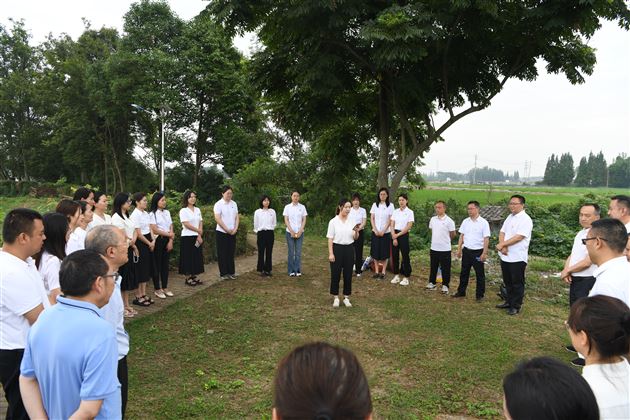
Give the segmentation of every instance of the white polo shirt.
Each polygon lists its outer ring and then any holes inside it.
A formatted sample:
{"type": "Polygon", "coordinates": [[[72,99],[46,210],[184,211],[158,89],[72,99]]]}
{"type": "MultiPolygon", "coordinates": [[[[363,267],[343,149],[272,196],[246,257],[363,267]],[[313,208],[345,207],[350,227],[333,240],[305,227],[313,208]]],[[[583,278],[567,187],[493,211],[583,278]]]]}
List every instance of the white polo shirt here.
{"type": "Polygon", "coordinates": [[[360,207],[356,210],[353,206],[350,211],[349,216],[353,221],[355,225],[363,223],[363,221],[367,219],[367,213],[365,209],[361,207],[360,207]]]}
{"type": "Polygon", "coordinates": [[[136,227],[140,229],[142,235],[146,235],[150,233],[150,228],[151,218],[148,212],[135,208],[130,217],[130,220],[134,223],[136,227]]]}
{"type": "Polygon", "coordinates": [[[184,222],[187,222],[196,228],[197,228],[202,220],[202,215],[200,209],[194,206],[194,210],[191,210],[187,207],[185,207],[180,210],[179,215],[182,226],[181,236],[198,236],[198,233],[194,231],[188,229],[184,226],[184,222]]]}
{"type": "Polygon", "coordinates": [[[446,214],[442,217],[434,216],[431,218],[428,226],[432,233],[431,236],[431,250],[436,251],[443,252],[452,250],[450,232],[454,232],[456,229],[454,221],[446,214]]]}
{"type": "MultiPolygon", "coordinates": [[[[285,206],[283,211],[283,215],[288,217],[289,224],[293,232],[297,233],[300,229],[302,225],[302,221],[308,214],[305,206],[302,203],[294,204],[291,202],[285,206]]],[[[290,232],[287,226],[286,232],[290,232]]]]}
{"type": "Polygon", "coordinates": [[[23,315],[41,304],[47,309],[50,305],[41,277],[35,265],[34,260],[30,257],[25,261],[7,252],[0,251],[0,350],[7,350],[24,349],[30,325],[28,321],[23,315]]]}
{"type": "Polygon", "coordinates": [[[52,290],[60,288],[59,278],[59,274],[61,262],[59,258],[43,250],[38,270],[47,294],[49,296],[52,290]]]}
{"type": "Polygon", "coordinates": [[[121,229],[123,229],[128,239],[133,239],[134,232],[137,226],[132,220],[125,215],[122,218],[118,213],[114,213],[112,217],[112,225],[121,229]]]}
{"type": "Polygon", "coordinates": [[[151,224],[155,224],[159,230],[166,231],[164,232],[169,232],[172,224],[172,219],[169,211],[165,209],[163,210],[157,209],[156,212],[150,212],[151,224]]]}
{"type": "Polygon", "coordinates": [[[270,208],[264,209],[260,208],[255,211],[254,216],[254,232],[273,230],[275,229],[277,222],[275,210],[270,208]]]}
{"type": "MultiPolygon", "coordinates": [[[[238,208],[236,203],[231,199],[228,203],[223,199],[221,199],[215,203],[213,210],[215,214],[219,214],[222,220],[225,225],[229,230],[233,230],[236,225],[236,220],[238,212],[238,208]]],[[[221,232],[226,233],[224,229],[217,223],[216,230],[221,232]]]]}
{"type": "Polygon", "coordinates": [[[489,224],[485,218],[478,216],[475,220],[470,217],[464,219],[459,229],[459,233],[464,235],[463,238],[463,246],[470,250],[478,250],[483,249],[484,243],[484,239],[491,236],[489,224]]]}
{"type": "Polygon", "coordinates": [[[394,221],[394,229],[399,231],[405,228],[409,222],[415,222],[413,211],[407,207],[403,210],[399,209],[394,210],[390,219],[394,221]]]}
{"type": "Polygon", "coordinates": [[[525,238],[515,244],[508,247],[508,255],[499,252],[499,255],[502,261],[507,262],[528,262],[528,249],[531,238],[533,223],[529,215],[528,216],[524,210],[516,214],[511,214],[506,218],[500,231],[504,233],[504,240],[506,241],[519,234],[525,238]]]}
{"type": "Polygon", "coordinates": [[[66,245],[65,250],[67,255],[79,250],[83,250],[85,247],[85,240],[88,232],[80,227],[77,227],[71,234],[66,245]]]}
{"type": "MultiPolygon", "coordinates": [[[[582,243],[582,239],[586,238],[588,231],[589,233],[590,228],[586,228],[577,233],[574,239],[572,250],[570,255],[569,266],[574,265],[588,256],[588,252],[586,246],[582,243]]],[[[575,272],[571,274],[572,276],[583,277],[589,277],[594,276],[594,272],[597,267],[595,264],[590,264],[592,265],[588,268],[579,272],[575,272]]]]}
{"type": "Polygon", "coordinates": [[[112,224],[112,219],[110,215],[106,214],[105,213],[103,218],[101,218],[95,211],[93,214],[93,221],[88,224],[87,231],[88,231],[95,227],[99,225],[103,225],[107,224],[108,225],[112,224]]]}
{"type": "Polygon", "coordinates": [[[394,207],[391,203],[387,207],[384,202],[379,204],[373,203],[371,208],[370,213],[374,215],[375,226],[373,226],[373,230],[383,231],[387,232],[390,224],[391,217],[394,211],[394,207]]]}
{"type": "Polygon", "coordinates": [[[121,293],[121,288],[122,277],[118,276],[115,281],[115,287],[108,303],[101,308],[101,311],[104,319],[108,321],[115,329],[118,353],[118,360],[120,360],[128,354],[130,345],[129,336],[124,327],[124,305],[121,293]]]}
{"type": "Polygon", "coordinates": [[[626,305],[630,306],[630,264],[624,255],[609,260],[598,267],[594,272],[594,276],[596,280],[594,285],[589,293],[589,296],[602,295],[618,298],[623,301],[626,305]]]}
{"type": "Polygon", "coordinates": [[[341,245],[351,245],[354,241],[354,231],[353,229],[356,224],[354,220],[347,216],[345,223],[338,215],[329,221],[326,237],[333,240],[333,243],[341,245]]]}

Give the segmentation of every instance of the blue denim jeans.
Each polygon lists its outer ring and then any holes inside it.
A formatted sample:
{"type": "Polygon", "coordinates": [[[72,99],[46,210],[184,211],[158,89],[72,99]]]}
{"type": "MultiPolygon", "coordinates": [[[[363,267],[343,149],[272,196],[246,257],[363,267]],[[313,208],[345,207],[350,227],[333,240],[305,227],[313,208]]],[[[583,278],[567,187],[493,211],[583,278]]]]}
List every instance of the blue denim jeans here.
{"type": "Polygon", "coordinates": [[[285,232],[286,236],[286,240],[288,249],[288,274],[301,272],[301,259],[302,245],[304,234],[303,234],[298,238],[293,238],[289,232],[285,232]]]}

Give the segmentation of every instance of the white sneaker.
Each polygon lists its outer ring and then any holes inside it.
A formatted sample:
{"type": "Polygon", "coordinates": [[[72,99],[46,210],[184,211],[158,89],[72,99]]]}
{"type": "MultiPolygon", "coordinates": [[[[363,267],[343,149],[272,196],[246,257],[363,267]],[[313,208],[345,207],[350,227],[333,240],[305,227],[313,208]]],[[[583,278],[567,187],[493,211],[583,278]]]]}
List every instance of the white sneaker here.
{"type": "Polygon", "coordinates": [[[345,297],[343,300],[344,305],[347,307],[352,307],[352,305],[348,297],[345,297]]]}
{"type": "Polygon", "coordinates": [[[449,291],[449,290],[448,286],[444,285],[443,284],[441,291],[444,294],[448,295],[449,291]]]}
{"type": "Polygon", "coordinates": [[[339,307],[340,303],[339,298],[337,297],[335,297],[333,303],[333,308],[335,308],[339,307]]]}
{"type": "Polygon", "coordinates": [[[391,281],[392,284],[396,284],[400,282],[400,278],[399,275],[395,275],[393,279],[391,281]]]}
{"type": "Polygon", "coordinates": [[[361,277],[361,273],[356,273],[356,277],[361,277]]]}
{"type": "Polygon", "coordinates": [[[429,290],[435,290],[436,288],[436,284],[432,283],[428,283],[428,284],[425,288],[429,290]]]}
{"type": "Polygon", "coordinates": [[[302,273],[300,272],[298,272],[294,274],[298,277],[302,276],[302,273]]]}
{"type": "Polygon", "coordinates": [[[295,277],[296,275],[297,274],[293,272],[288,275],[291,277],[295,277]]]}
{"type": "Polygon", "coordinates": [[[408,278],[404,277],[402,281],[400,281],[400,285],[405,286],[409,285],[409,281],[408,278]]]}

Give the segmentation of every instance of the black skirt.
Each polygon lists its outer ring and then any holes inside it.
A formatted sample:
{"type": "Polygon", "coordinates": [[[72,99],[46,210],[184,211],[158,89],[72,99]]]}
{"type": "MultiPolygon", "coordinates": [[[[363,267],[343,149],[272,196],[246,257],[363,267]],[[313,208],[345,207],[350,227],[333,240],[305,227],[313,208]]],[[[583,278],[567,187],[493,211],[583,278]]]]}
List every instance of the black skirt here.
{"type": "Polygon", "coordinates": [[[128,262],[126,263],[117,270],[122,278],[121,285],[121,291],[128,291],[137,289],[138,285],[135,274],[134,259],[133,251],[131,247],[128,248],[128,262]]]}
{"type": "MultiPolygon", "coordinates": [[[[153,274],[153,260],[149,246],[143,242],[137,239],[136,243],[139,253],[139,258],[138,263],[134,264],[135,271],[135,275],[138,283],[144,283],[149,281],[153,274]]],[[[152,240],[150,234],[143,235],[148,241],[152,240]]]]}
{"type": "Polygon", "coordinates": [[[381,238],[372,233],[371,244],[371,255],[373,259],[380,261],[384,261],[390,257],[391,241],[391,233],[387,232],[381,238]]]}
{"type": "Polygon", "coordinates": [[[179,274],[194,275],[204,272],[203,255],[202,249],[204,245],[197,247],[195,245],[197,236],[182,236],[180,242],[179,274]]]}

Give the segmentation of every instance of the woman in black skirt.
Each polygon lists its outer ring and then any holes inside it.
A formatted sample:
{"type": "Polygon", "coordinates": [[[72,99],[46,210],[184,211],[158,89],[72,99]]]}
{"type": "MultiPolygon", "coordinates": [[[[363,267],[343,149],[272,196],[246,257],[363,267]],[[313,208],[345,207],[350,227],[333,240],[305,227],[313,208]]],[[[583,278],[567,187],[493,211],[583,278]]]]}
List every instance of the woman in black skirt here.
{"type": "Polygon", "coordinates": [[[371,245],[371,255],[375,261],[375,269],[376,273],[373,277],[377,279],[384,279],[385,276],[386,262],[390,255],[391,244],[390,223],[394,208],[389,199],[389,193],[387,188],[381,187],[379,192],[370,210],[372,230],[371,245]]]}
{"type": "MultiPolygon", "coordinates": [[[[119,193],[115,196],[113,206],[112,225],[116,226],[124,231],[129,245],[128,250],[128,261],[117,270],[122,278],[121,285],[121,293],[125,307],[125,316],[129,317],[138,313],[129,304],[129,292],[137,289],[138,285],[135,275],[135,271],[133,267],[134,263],[138,261],[138,249],[136,245],[137,234],[134,223],[129,219],[128,212],[132,202],[128,193],[119,193]]],[[[148,302],[138,306],[149,306],[148,302]]]]}
{"type": "MultiPolygon", "coordinates": [[[[135,224],[137,238],[136,243],[139,255],[138,262],[134,264],[135,274],[138,284],[138,289],[136,290],[135,299],[132,303],[137,304],[141,302],[147,302],[152,305],[155,302],[146,294],[146,289],[147,283],[152,276],[153,270],[153,264],[152,253],[156,242],[152,239],[150,227],[150,216],[146,210],[148,205],[147,197],[144,193],[138,192],[133,195],[133,201],[135,208],[130,217],[131,221],[135,224]]],[[[146,303],[142,303],[141,306],[146,306],[146,303]]]]}
{"type": "Polygon", "coordinates": [[[203,283],[197,278],[197,274],[204,272],[202,247],[203,241],[203,221],[200,209],[195,206],[196,202],[196,192],[188,190],[184,194],[182,202],[182,207],[179,213],[180,220],[182,225],[180,248],[179,273],[185,276],[185,283],[190,286],[195,286],[203,283]]]}

